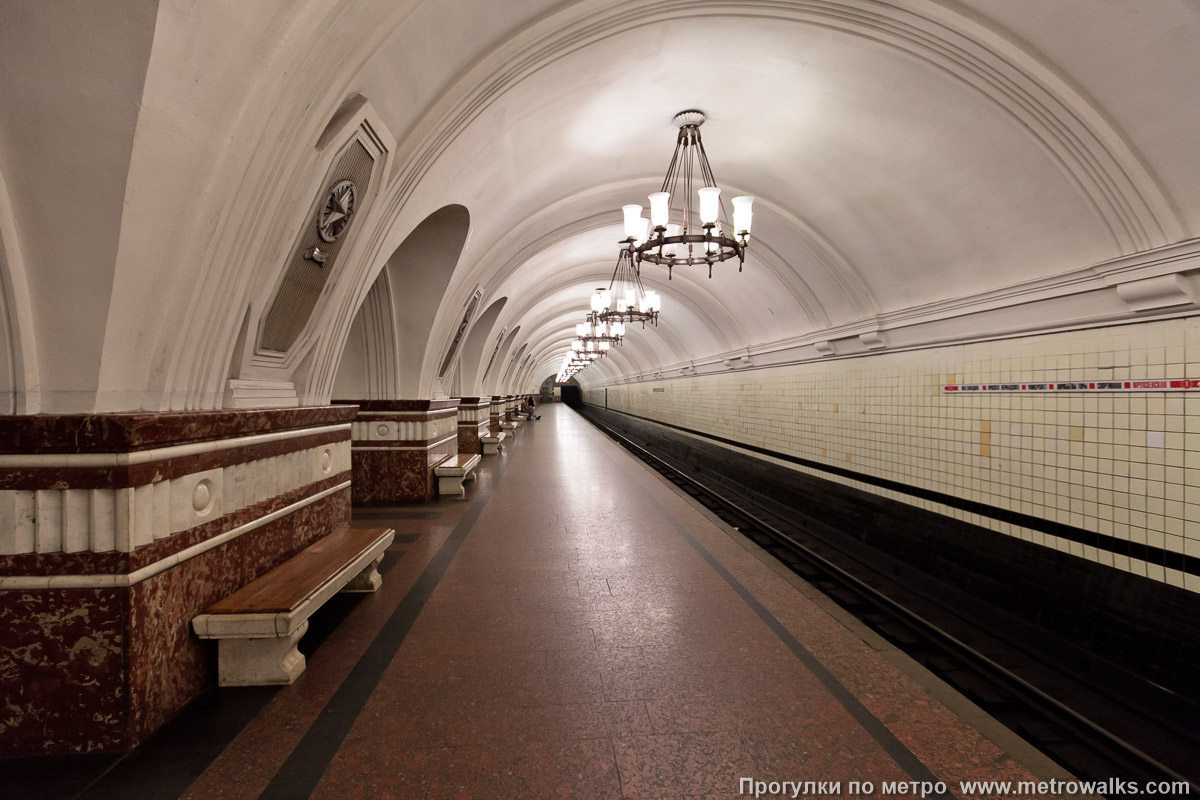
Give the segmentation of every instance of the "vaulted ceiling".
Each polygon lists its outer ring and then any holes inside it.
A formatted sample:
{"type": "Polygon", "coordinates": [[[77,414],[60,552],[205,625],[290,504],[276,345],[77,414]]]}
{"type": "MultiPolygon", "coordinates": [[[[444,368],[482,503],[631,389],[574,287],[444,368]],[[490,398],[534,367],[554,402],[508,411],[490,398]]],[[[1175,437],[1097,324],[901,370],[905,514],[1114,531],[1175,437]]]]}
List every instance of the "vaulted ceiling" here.
{"type": "Polygon", "coordinates": [[[664,296],[661,326],[631,332],[623,348],[579,375],[582,382],[618,380],[743,353],[758,358],[841,340],[851,350],[865,333],[916,346],[952,335],[926,326],[981,312],[997,334],[1035,327],[1015,321],[1030,298],[1060,304],[1067,322],[1132,313],[1115,299],[1113,270],[1142,269],[1166,248],[1190,247],[1200,228],[1198,5],[1187,0],[1056,0],[1052,2],[893,0],[578,0],[386,0],[124,3],[119,13],[96,14],[93,5],[26,1],[0,7],[0,232],[5,270],[8,376],[16,410],[219,407],[230,402],[230,379],[291,386],[297,402],[328,401],[347,345],[368,293],[389,270],[396,326],[400,354],[422,336],[424,355],[397,355],[404,395],[531,391],[558,366],[595,287],[608,283],[622,236],[619,207],[658,189],[674,146],[673,113],[695,106],[709,115],[701,133],[724,193],[756,196],[755,235],[744,269],[642,274],[664,296]],[[248,344],[335,154],[321,143],[347,122],[365,121],[384,155],[341,258],[295,352],[264,362],[248,344]],[[428,256],[437,278],[404,280],[427,259],[409,234],[446,207],[462,207],[466,235],[428,256]],[[465,308],[476,294],[478,311],[461,331],[465,308]]]}

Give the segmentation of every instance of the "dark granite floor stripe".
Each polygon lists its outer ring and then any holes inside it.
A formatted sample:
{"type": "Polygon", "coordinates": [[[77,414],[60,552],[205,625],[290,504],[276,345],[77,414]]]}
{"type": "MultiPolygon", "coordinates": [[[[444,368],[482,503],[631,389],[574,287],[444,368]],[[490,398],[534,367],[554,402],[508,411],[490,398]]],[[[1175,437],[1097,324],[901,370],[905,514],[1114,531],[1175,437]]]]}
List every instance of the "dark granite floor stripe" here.
{"type": "MultiPolygon", "coordinates": [[[[701,544],[673,514],[664,507],[642,484],[635,482],[650,501],[668,520],[683,539],[705,560],[820,682],[849,714],[914,781],[937,783],[939,779],[848,689],[767,609],[701,544]]],[[[929,794],[929,796],[950,798],[949,794],[929,794]]]]}
{"type": "Polygon", "coordinates": [[[417,618],[468,534],[480,516],[508,463],[505,458],[488,480],[475,482],[478,488],[467,511],[351,671],[262,794],[259,800],[292,800],[308,797],[312,794],[417,618]]]}

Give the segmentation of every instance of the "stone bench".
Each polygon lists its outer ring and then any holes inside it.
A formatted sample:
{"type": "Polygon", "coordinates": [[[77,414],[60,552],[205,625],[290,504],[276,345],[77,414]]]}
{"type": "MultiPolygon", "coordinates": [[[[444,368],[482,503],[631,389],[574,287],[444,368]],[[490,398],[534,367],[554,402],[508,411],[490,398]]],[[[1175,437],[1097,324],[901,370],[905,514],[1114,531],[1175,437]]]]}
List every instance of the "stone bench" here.
{"type": "Polygon", "coordinates": [[[375,592],[383,581],[376,568],[395,535],[392,529],[355,529],[342,526],[293,557],[212,606],[191,621],[196,634],[202,639],[218,639],[219,685],[224,686],[291,684],[305,670],[305,659],[296,646],[308,627],[308,618],[336,592],[375,592]]]}
{"type": "Polygon", "coordinates": [[[511,421],[507,421],[501,422],[500,426],[503,431],[510,432],[511,435],[515,436],[515,431],[520,427],[520,422],[515,420],[511,421]]]}
{"type": "Polygon", "coordinates": [[[495,435],[483,436],[479,438],[483,448],[483,454],[499,454],[503,449],[503,442],[508,434],[504,430],[495,435]]]}
{"type": "Polygon", "coordinates": [[[475,470],[481,460],[481,456],[477,454],[457,454],[448,457],[434,467],[434,472],[438,479],[438,495],[456,495],[460,497],[465,497],[464,481],[473,480],[475,476],[475,470]]]}

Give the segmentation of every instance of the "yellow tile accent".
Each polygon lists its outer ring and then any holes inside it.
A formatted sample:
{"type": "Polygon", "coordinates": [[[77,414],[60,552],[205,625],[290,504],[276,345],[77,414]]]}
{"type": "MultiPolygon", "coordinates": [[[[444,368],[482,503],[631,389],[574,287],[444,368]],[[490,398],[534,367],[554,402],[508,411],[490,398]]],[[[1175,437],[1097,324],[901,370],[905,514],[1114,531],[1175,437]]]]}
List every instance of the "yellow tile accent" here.
{"type": "Polygon", "coordinates": [[[827,455],[827,451],[826,449],[822,449],[821,452],[822,457],[826,457],[827,455]]]}
{"type": "Polygon", "coordinates": [[[846,453],[845,456],[845,461],[847,462],[851,462],[852,458],[850,453],[846,453]]]}
{"type": "Polygon", "coordinates": [[[990,420],[980,420],[979,427],[980,433],[990,433],[990,420]]]}
{"type": "Polygon", "coordinates": [[[839,404],[836,404],[835,402],[833,410],[835,414],[836,413],[837,413],[839,409],[839,404]]]}
{"type": "Polygon", "coordinates": [[[946,374],[945,379],[946,384],[956,384],[955,378],[955,374],[946,374]]]}
{"type": "Polygon", "coordinates": [[[1069,432],[1070,440],[1076,442],[1084,442],[1084,428],[1081,426],[1071,426],[1069,432]]]}

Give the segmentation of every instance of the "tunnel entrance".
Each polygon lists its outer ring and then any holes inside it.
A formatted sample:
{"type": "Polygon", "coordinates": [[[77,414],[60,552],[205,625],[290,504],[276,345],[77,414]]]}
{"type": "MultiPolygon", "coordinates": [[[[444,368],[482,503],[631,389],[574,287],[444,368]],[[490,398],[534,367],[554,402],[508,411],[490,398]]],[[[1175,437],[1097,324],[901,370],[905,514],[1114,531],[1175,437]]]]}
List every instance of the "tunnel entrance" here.
{"type": "Polygon", "coordinates": [[[582,396],[579,386],[568,384],[564,384],[561,388],[561,394],[562,402],[571,407],[577,409],[581,408],[582,404],[582,396]]]}

